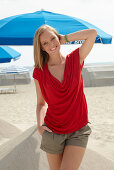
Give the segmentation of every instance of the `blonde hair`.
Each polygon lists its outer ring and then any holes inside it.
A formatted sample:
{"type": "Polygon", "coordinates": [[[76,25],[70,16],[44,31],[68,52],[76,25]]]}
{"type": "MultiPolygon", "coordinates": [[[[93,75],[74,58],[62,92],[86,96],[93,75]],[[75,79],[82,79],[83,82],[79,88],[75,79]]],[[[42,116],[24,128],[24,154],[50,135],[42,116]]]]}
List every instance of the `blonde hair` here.
{"type": "Polygon", "coordinates": [[[47,29],[55,33],[58,37],[59,39],[59,35],[57,31],[58,30],[56,30],[52,27],[48,25],[43,25],[39,27],[36,31],[34,37],[34,67],[41,68],[42,71],[43,69],[43,65],[44,67],[45,63],[47,63],[49,59],[49,54],[41,49],[40,37],[43,32],[47,29]]]}

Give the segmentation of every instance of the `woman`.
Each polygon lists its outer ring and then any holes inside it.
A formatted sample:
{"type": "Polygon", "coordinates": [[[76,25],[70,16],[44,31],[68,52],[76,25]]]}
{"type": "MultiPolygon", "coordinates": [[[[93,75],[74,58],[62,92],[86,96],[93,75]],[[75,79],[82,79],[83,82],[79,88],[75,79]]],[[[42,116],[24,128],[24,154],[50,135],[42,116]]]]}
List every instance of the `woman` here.
{"type": "Polygon", "coordinates": [[[85,152],[89,135],[91,134],[91,129],[88,124],[88,113],[87,104],[83,89],[83,81],[81,72],[84,64],[84,60],[87,56],[91,50],[94,44],[96,37],[97,33],[95,29],[88,29],[80,31],[65,35],[59,35],[57,31],[53,28],[47,25],[42,25],[36,32],[34,38],[34,55],[35,67],[33,73],[33,77],[35,82],[37,98],[37,107],[36,112],[37,118],[38,132],[42,135],[42,139],[40,148],[46,153],[50,168],[50,170],[78,170],[85,152]],[[83,44],[78,48],[66,56],[62,55],[60,51],[60,46],[66,42],[74,41],[76,40],[85,40],[83,44]],[[49,105],[46,109],[46,102],[49,105]]]}

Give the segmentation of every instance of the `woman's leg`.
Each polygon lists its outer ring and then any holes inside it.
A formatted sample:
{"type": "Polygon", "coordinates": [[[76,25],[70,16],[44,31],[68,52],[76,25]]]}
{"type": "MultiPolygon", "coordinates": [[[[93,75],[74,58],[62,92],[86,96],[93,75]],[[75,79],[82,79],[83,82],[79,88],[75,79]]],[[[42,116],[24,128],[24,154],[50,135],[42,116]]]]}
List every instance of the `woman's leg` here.
{"type": "Polygon", "coordinates": [[[51,170],[60,170],[61,163],[62,161],[63,153],[61,154],[51,154],[46,152],[47,157],[50,169],[51,170]]]}
{"type": "Polygon", "coordinates": [[[77,146],[67,145],[64,150],[63,157],[60,170],[78,170],[79,167],[83,158],[86,148],[77,146]]]}

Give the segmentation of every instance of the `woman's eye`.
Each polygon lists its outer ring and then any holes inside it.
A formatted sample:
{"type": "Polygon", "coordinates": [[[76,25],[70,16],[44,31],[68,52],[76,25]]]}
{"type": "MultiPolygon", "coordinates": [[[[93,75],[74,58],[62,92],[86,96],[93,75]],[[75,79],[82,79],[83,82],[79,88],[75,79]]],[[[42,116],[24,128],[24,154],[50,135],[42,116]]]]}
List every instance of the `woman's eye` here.
{"type": "Polygon", "coordinates": [[[51,39],[54,40],[56,38],[54,37],[51,39]]]}
{"type": "Polygon", "coordinates": [[[45,42],[44,45],[47,45],[47,42],[45,42]]]}

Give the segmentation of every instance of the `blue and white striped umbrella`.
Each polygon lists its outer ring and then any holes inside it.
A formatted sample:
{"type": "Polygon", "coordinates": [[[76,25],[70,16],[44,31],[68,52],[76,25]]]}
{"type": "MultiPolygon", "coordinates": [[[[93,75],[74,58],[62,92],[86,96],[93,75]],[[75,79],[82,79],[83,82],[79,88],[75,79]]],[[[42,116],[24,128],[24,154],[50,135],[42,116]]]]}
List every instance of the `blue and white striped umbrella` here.
{"type": "MultiPolygon", "coordinates": [[[[42,25],[47,24],[55,28],[59,33],[60,34],[64,34],[62,35],[68,34],[73,32],[82,30],[87,29],[96,29],[97,31],[97,36],[95,42],[95,43],[110,44],[111,44],[112,40],[112,36],[108,34],[102,30],[92,24],[89,23],[81,19],[65,15],[41,10],[43,11],[36,11],[38,12],[24,14],[13,16],[0,20],[0,45],[33,45],[33,41],[34,35],[37,29],[42,25]]],[[[78,44],[83,43],[83,39],[82,41],[76,41],[68,43],[69,44],[78,44]]]]}
{"type": "Polygon", "coordinates": [[[21,54],[15,50],[7,46],[0,46],[0,63],[6,63],[11,62],[12,58],[14,61],[20,58],[21,54]]]}

